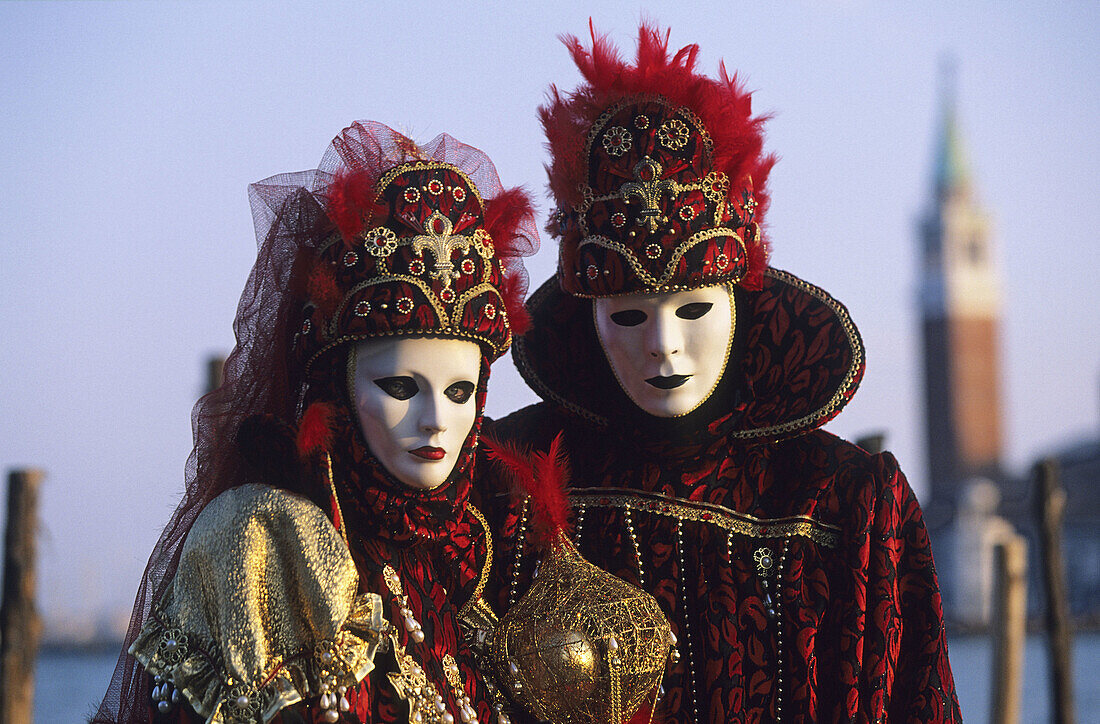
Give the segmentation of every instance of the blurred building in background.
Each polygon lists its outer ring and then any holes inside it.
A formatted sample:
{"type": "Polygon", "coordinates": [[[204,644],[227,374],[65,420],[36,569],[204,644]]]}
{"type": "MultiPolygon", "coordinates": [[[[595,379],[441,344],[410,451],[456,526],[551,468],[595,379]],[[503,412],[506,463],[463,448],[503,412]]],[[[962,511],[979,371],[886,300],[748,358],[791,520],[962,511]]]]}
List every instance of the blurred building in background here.
{"type": "MultiPolygon", "coordinates": [[[[957,115],[953,83],[950,70],[945,76],[934,156],[931,200],[919,223],[920,266],[918,286],[923,354],[925,419],[930,499],[922,502],[933,537],[941,586],[949,615],[960,624],[988,626],[992,609],[994,548],[1018,532],[1029,538],[1029,606],[1034,617],[1044,608],[1037,531],[1033,516],[1033,480],[1009,475],[1002,465],[1001,341],[1002,289],[992,221],[979,204],[957,115]]],[[[1049,453],[1059,462],[1067,498],[1064,539],[1071,611],[1078,621],[1100,624],[1100,442],[1100,437],[1049,453]]],[[[1041,231],[1036,230],[1036,245],[1042,244],[1041,231]]]]}

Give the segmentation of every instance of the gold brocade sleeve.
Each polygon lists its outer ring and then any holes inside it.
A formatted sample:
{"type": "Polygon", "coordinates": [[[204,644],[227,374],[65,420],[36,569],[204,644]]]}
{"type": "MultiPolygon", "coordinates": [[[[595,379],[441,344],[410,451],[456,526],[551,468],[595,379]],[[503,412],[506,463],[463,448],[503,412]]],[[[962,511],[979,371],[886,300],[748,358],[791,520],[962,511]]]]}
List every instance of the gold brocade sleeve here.
{"type": "Polygon", "coordinates": [[[381,598],[376,594],[357,595],[358,575],[346,545],[323,511],[303,497],[263,485],[249,484],[224,492],[204,509],[189,532],[175,576],[129,651],[149,672],[175,687],[209,724],[270,721],[283,707],[360,682],[374,667],[373,659],[388,627],[383,620],[381,598]]]}

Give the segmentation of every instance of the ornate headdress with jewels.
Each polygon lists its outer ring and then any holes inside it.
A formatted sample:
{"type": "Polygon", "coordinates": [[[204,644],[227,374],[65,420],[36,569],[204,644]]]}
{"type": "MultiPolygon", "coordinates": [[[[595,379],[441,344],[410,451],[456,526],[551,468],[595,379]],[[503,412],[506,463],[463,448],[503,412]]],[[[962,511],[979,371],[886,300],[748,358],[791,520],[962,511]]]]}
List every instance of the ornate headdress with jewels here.
{"type": "Polygon", "coordinates": [[[590,50],[570,35],[564,38],[586,82],[568,95],[551,86],[549,102],[539,110],[552,158],[548,167],[551,190],[558,204],[548,230],[560,239],[560,280],[564,290],[579,297],[602,297],[620,294],[666,292],[724,283],[737,283],[758,290],[767,261],[767,246],[760,230],[768,199],[765,182],[775,157],[762,155],[764,117],[751,116],[751,97],[721,66],[719,80],[695,73],[698,47],[690,44],[670,56],[667,35],[643,24],[639,31],[637,58],[632,66],[621,60],[616,48],[593,30],[590,50]]]}
{"type": "Polygon", "coordinates": [[[527,282],[518,259],[535,248],[532,205],[524,191],[502,189],[492,164],[483,153],[444,134],[422,147],[382,124],[359,122],[345,130],[333,145],[343,164],[330,185],[327,213],[338,229],[320,248],[307,282],[306,299],[294,343],[307,374],[317,358],[328,350],[345,343],[370,338],[404,335],[458,337],[480,343],[491,361],[507,350],[511,343],[513,328],[525,321],[522,299],[527,282]]]}

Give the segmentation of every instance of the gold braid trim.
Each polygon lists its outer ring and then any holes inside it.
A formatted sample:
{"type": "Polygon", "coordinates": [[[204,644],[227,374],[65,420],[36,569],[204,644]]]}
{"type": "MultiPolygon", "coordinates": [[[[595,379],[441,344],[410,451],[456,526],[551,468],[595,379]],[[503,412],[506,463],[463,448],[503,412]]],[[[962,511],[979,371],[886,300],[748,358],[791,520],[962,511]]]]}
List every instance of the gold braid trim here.
{"type": "Polygon", "coordinates": [[[494,553],[492,537],[486,521],[482,513],[471,503],[467,501],[464,508],[477,520],[485,533],[486,545],[486,554],[473,595],[459,611],[458,618],[464,619],[472,607],[482,598],[492,566],[494,553]]]}
{"type": "Polygon", "coordinates": [[[765,274],[792,286],[816,298],[831,310],[840,322],[847,338],[852,354],[852,358],[843,380],[826,404],[804,416],[788,422],[773,426],[733,432],[732,436],[739,439],[752,439],[762,437],[782,437],[792,433],[808,429],[813,429],[838,411],[855,391],[856,378],[863,366],[865,351],[861,339],[853,321],[844,306],[823,290],[785,271],[767,268],[765,274]]]}
{"type": "MultiPolygon", "coordinates": [[[[728,236],[735,239],[745,254],[745,244],[741,237],[731,229],[723,227],[701,229],[675,248],[660,277],[653,277],[642,265],[635,254],[624,244],[602,235],[586,236],[578,245],[578,249],[586,245],[600,246],[616,252],[625,260],[641,281],[649,287],[649,292],[658,291],[663,292],[667,290],[697,288],[697,286],[671,285],[668,282],[675,273],[681,257],[691,249],[701,243],[718,236],[728,236]]],[[[595,295],[578,294],[573,296],[594,298],[595,295]]],[[[739,282],[740,278],[728,280],[734,283],[739,282]]],[[[620,296],[618,295],[600,295],[604,296],[620,296]]]]}
{"type": "Polygon", "coordinates": [[[615,488],[574,488],[569,491],[570,498],[577,508],[608,508],[644,512],[667,517],[712,525],[723,530],[754,538],[781,538],[791,536],[801,536],[827,548],[836,548],[839,542],[840,527],[815,520],[808,516],[796,516],[774,519],[764,519],[737,512],[716,504],[675,498],[659,494],[615,488]]]}

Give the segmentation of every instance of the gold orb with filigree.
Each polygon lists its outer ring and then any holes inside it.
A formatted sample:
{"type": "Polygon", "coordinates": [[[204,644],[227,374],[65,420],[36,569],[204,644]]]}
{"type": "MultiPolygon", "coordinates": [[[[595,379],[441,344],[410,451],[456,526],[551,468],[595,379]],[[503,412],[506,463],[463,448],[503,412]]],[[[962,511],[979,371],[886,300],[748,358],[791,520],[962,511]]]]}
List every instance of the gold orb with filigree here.
{"type": "Polygon", "coordinates": [[[541,562],[538,574],[528,591],[503,618],[492,640],[492,656],[502,680],[511,690],[513,697],[533,714],[554,724],[616,724],[630,718],[648,698],[655,700],[670,654],[673,638],[668,623],[653,596],[586,561],[565,535],[559,535],[541,562]]]}

